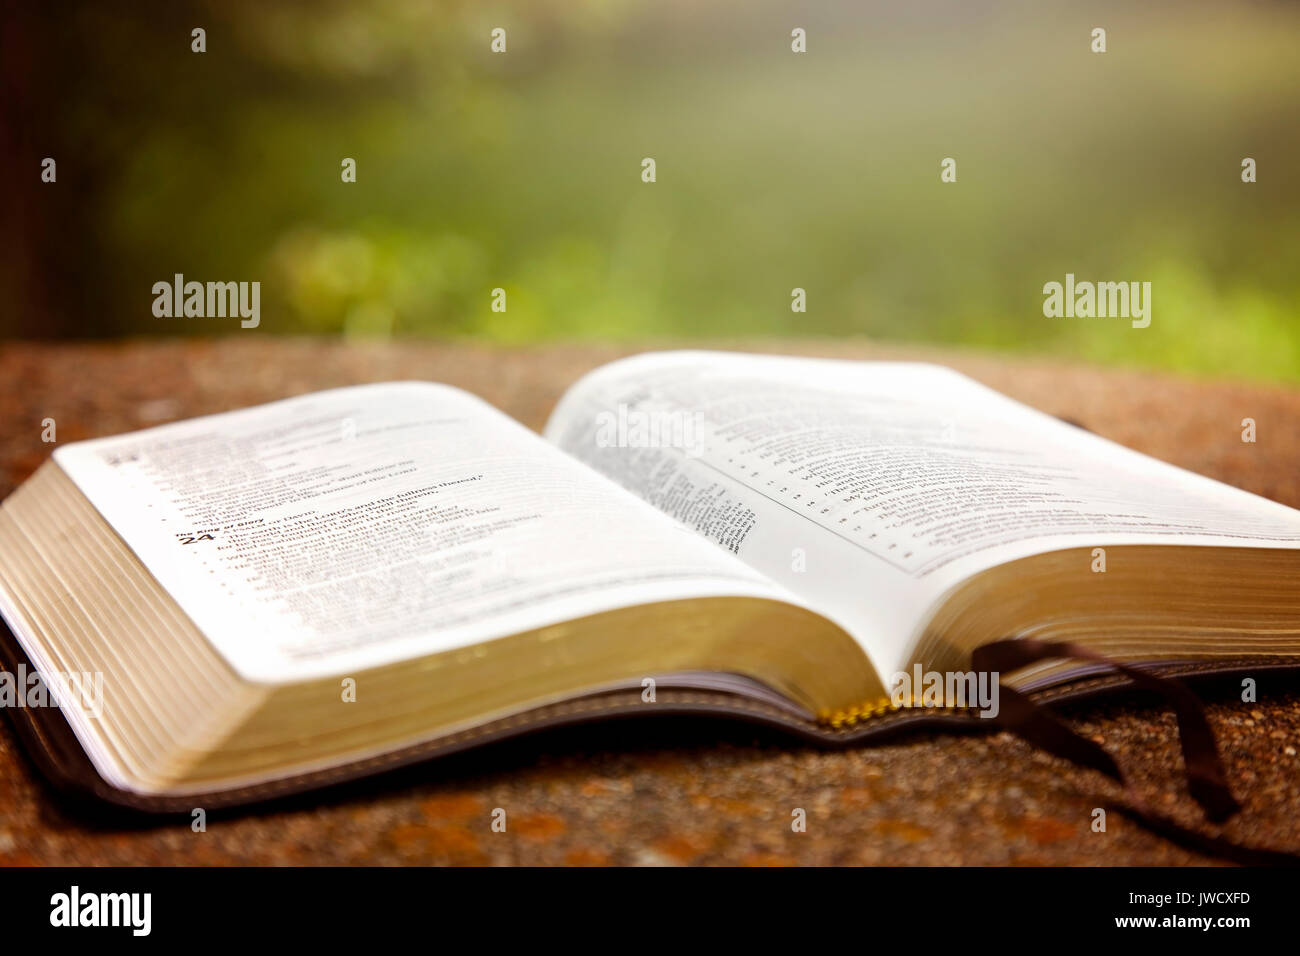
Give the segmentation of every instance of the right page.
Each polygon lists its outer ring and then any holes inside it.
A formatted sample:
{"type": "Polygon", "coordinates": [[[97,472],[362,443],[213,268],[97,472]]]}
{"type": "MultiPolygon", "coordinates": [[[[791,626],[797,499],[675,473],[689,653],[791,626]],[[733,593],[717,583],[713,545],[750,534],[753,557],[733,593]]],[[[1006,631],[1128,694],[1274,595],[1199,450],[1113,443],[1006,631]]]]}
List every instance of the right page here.
{"type": "Polygon", "coordinates": [[[1016,402],[945,367],[924,364],[845,361],[694,351],[647,354],[601,366],[565,394],[545,429],[548,439],[776,580],[854,635],[882,675],[905,666],[928,614],[948,591],[977,572],[1028,555],[1085,545],[1162,544],[1300,548],[1300,512],[1137,453],[1016,402]]]}

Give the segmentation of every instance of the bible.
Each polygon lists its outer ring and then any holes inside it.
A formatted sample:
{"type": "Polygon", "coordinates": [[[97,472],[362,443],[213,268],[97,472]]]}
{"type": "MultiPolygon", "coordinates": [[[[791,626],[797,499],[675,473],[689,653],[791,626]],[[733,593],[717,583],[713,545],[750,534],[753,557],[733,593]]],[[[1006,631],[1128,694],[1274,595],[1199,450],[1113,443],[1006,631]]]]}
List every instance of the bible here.
{"type": "Polygon", "coordinates": [[[357,777],[542,727],[604,717],[659,713],[717,714],[752,720],[828,744],[853,743],[903,727],[977,721],[996,713],[998,686],[1047,702],[1123,684],[1105,658],[1167,674],[1242,673],[1300,665],[1300,511],[1157,461],[1030,408],[942,366],[683,351],[639,355],[595,369],[565,392],[540,436],[464,390],[422,381],[357,385],[63,446],[0,506],[0,610],[9,712],[43,769],[59,783],[124,806],[163,812],[250,802],[357,777]],[[1007,674],[974,673],[972,654],[1006,637],[1066,643],[1099,655],[1036,659],[1007,674]]]}

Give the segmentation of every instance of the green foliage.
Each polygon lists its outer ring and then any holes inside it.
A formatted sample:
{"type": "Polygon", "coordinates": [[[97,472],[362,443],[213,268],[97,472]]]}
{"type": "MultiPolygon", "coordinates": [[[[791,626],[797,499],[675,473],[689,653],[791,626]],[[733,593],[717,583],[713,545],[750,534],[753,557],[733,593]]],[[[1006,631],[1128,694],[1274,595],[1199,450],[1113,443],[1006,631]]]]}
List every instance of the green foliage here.
{"type": "MultiPolygon", "coordinates": [[[[159,334],[229,331],[214,324],[154,319],[146,290],[178,271],[203,279],[261,279],[264,329],[271,332],[457,336],[515,343],[560,338],[847,336],[969,344],[1260,378],[1300,379],[1300,188],[1297,184],[1300,9],[1290,5],[1117,4],[1084,9],[1068,3],[830,5],[528,2],[507,5],[227,3],[179,13],[169,3],[124,25],[88,4],[54,44],[79,73],[55,92],[76,104],[44,113],[53,142],[97,171],[92,191],[70,212],[71,252],[85,259],[83,299],[99,302],[110,333],[159,334]],[[1153,324],[1135,331],[1122,319],[1045,319],[1041,287],[1070,271],[1081,279],[1153,282],[1153,324]],[[509,29],[509,53],[491,55],[487,35],[494,25],[509,29]],[[207,23],[209,53],[188,53],[188,30],[207,23]],[[1106,26],[1110,52],[1089,53],[1089,30],[1106,26]],[[1240,183],[1241,157],[1259,160],[1259,183],[1240,183]],[[791,27],[808,29],[808,54],[790,53],[791,27]],[[958,182],[940,184],[939,160],[957,158],[958,182]],[[808,313],[789,311],[792,287],[808,289],[808,313]],[[357,159],[358,183],[340,183],[342,157],[357,159]],[[658,183],[640,182],[642,157],[657,159],[658,183]],[[490,311],[492,288],[507,290],[508,311],[490,311]]],[[[60,188],[76,182],[78,162],[66,162],[60,188]]]]}

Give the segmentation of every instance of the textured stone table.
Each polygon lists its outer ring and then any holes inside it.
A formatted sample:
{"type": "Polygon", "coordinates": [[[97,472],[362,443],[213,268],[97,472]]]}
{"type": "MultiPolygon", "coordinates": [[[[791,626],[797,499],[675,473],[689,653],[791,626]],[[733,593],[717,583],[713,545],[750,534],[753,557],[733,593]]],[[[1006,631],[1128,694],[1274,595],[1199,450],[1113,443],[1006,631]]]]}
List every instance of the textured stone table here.
{"type": "MultiPolygon", "coordinates": [[[[193,833],[188,825],[100,819],[56,798],[29,765],[7,721],[0,721],[0,864],[277,863],[653,864],[658,863],[899,863],[1148,864],[1207,862],[1112,813],[1106,834],[1090,832],[1090,811],[1110,785],[1005,735],[926,734],[851,752],[822,752],[737,723],[654,718],[539,735],[268,808],[209,818],[207,833],[193,833]],[[510,830],[495,835],[488,824],[493,807],[508,809],[510,830]],[[790,832],[791,808],[807,810],[807,833],[790,832]]],[[[60,442],[114,433],[329,387],[390,379],[436,379],[470,389],[538,429],[561,391],[582,372],[627,350],[590,346],[506,350],[433,343],[366,344],[281,340],[251,332],[220,341],[0,347],[0,493],[6,494],[43,461],[42,419],[54,418],[60,442]]],[[[1300,390],[1191,381],[1169,376],[967,353],[840,343],[746,344],[771,351],[945,362],[1009,394],[1142,451],[1294,506],[1300,504],[1300,390]],[[1241,419],[1257,420],[1258,443],[1241,442],[1241,419]]],[[[1300,680],[1261,680],[1259,703],[1241,704],[1228,686],[1208,689],[1209,714],[1244,812],[1223,831],[1240,840],[1300,851],[1300,680]]],[[[1190,824],[1200,820],[1182,785],[1172,716],[1146,699],[1129,695],[1068,710],[1072,723],[1114,753],[1147,801],[1190,824]]]]}

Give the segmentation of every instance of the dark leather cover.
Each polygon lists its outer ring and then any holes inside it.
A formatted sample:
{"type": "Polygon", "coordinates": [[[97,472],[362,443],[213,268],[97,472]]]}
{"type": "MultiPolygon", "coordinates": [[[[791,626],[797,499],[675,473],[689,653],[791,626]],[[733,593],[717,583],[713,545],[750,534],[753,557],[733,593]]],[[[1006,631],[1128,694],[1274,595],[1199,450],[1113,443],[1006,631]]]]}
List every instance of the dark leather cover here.
{"type": "MultiPolygon", "coordinates": [[[[918,728],[989,730],[994,725],[969,712],[934,708],[901,709],[867,719],[837,730],[799,717],[787,710],[735,694],[675,688],[659,684],[655,703],[643,703],[639,687],[593,694],[542,707],[354,763],[234,789],[174,796],[156,796],[136,793],[112,786],[98,774],[58,707],[5,708],[32,759],[53,785],[72,796],[145,813],[188,814],[195,807],[215,809],[264,801],[369,776],[496,741],[550,728],[618,717],[662,715],[708,715],[740,719],[779,730],[820,746],[839,747],[877,740],[918,728]]],[[[1295,658],[1255,657],[1248,659],[1166,665],[1158,669],[1161,674],[1185,677],[1237,674],[1300,668],[1295,658]]],[[[1080,699],[1130,686],[1128,679],[1115,675],[1102,675],[1036,691],[1030,695],[1037,703],[1051,703],[1080,699]]],[[[20,664],[34,670],[23,649],[4,621],[0,618],[0,669],[15,673],[20,664]]]]}

